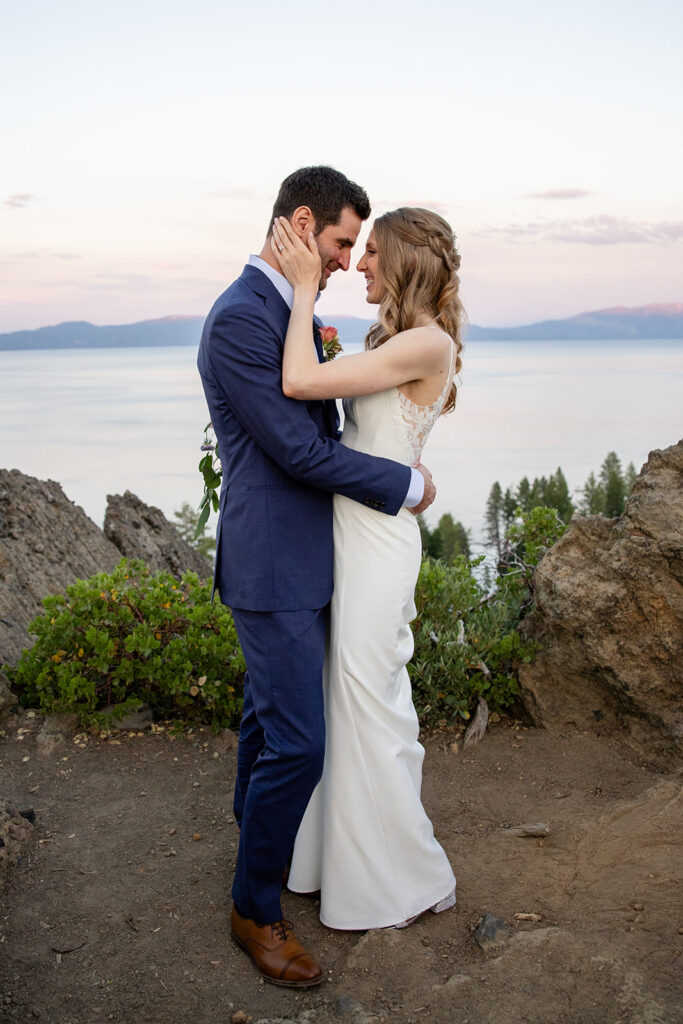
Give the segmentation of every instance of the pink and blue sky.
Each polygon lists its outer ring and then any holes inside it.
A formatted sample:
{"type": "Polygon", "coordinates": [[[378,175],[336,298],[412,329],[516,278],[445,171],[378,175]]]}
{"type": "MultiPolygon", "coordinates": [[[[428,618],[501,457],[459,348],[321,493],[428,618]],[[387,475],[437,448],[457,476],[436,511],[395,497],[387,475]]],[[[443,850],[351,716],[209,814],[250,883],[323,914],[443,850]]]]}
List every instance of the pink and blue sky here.
{"type": "MultiPolygon", "coordinates": [[[[681,128],[683,7],[674,0],[577,2],[423,2],[348,0],[342,3],[149,0],[23,0],[4,9],[0,42],[2,135],[0,170],[0,332],[72,320],[122,323],[174,314],[202,314],[261,244],[277,184],[297,165],[329,162],[368,188],[376,214],[402,204],[430,205],[451,220],[462,252],[462,290],[471,321],[489,325],[524,323],[608,306],[683,301],[683,135],[681,128]]],[[[320,312],[370,316],[359,274],[337,272],[321,302],[320,312]]]]}

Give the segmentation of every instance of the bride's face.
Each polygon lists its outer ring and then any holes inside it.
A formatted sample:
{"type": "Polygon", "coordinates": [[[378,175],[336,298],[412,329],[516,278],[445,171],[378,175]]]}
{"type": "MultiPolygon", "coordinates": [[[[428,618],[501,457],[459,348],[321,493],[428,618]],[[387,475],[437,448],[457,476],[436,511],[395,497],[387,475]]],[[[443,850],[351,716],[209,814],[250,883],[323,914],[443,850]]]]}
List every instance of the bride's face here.
{"type": "Polygon", "coordinates": [[[376,304],[380,303],[386,289],[379,273],[377,247],[374,228],[368,237],[364,254],[357,266],[357,270],[365,275],[367,289],[366,298],[367,303],[376,304]]]}

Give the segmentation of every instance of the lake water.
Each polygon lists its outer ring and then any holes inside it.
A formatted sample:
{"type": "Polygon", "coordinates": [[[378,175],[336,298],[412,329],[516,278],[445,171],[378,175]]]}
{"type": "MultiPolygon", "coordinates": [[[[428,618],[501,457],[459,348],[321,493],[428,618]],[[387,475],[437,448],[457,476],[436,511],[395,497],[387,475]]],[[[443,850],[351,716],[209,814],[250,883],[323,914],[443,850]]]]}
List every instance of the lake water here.
{"type": "MultiPolygon", "coordinates": [[[[485,504],[493,481],[512,486],[523,476],[548,475],[561,465],[572,489],[581,487],[591,470],[597,471],[608,450],[615,450],[625,465],[632,460],[639,469],[651,449],[671,445],[683,435],[683,341],[540,342],[478,342],[469,343],[463,358],[462,384],[455,413],[442,418],[433,430],[424,457],[437,482],[438,497],[427,518],[431,526],[447,511],[471,530],[474,543],[480,542],[485,504]]],[[[203,490],[196,468],[207,412],[195,362],[194,348],[159,348],[0,352],[0,466],[59,481],[67,494],[101,525],[108,494],[130,490],[171,517],[184,500],[196,506],[203,490]]]]}

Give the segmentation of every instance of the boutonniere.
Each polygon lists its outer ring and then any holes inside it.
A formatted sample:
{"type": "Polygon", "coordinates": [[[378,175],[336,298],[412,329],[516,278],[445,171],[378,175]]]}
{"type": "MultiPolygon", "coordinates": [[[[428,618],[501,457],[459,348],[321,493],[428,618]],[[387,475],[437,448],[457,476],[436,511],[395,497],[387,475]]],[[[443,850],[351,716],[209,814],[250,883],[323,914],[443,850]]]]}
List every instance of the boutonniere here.
{"type": "Polygon", "coordinates": [[[330,361],[334,359],[337,355],[343,351],[342,347],[339,340],[338,329],[332,326],[322,326],[320,330],[325,360],[330,361]]]}

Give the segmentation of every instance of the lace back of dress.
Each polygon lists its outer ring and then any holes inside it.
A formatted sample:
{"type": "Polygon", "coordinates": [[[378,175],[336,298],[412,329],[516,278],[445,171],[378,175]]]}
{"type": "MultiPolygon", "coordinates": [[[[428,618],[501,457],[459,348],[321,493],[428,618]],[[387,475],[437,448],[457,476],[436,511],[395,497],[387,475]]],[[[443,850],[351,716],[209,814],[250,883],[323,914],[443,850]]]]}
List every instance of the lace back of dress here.
{"type": "Polygon", "coordinates": [[[400,434],[400,439],[410,445],[411,465],[419,461],[425,444],[432,428],[442,411],[453,379],[455,345],[451,340],[451,351],[448,374],[441,393],[431,405],[423,406],[416,404],[397,388],[400,415],[396,427],[400,434]]]}

